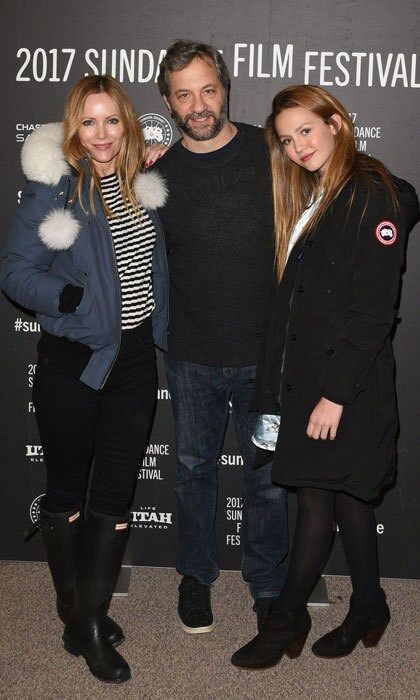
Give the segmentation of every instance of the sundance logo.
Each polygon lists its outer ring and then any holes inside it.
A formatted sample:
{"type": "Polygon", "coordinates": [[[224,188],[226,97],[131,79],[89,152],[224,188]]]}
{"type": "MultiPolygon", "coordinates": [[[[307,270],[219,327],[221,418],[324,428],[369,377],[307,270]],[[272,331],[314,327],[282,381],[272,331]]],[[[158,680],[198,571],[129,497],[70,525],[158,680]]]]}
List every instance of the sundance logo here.
{"type": "Polygon", "coordinates": [[[173,524],[172,521],[173,514],[169,513],[157,512],[156,507],[152,507],[144,507],[137,511],[132,511],[130,515],[131,527],[146,529],[166,529],[173,524]]]}
{"type": "Polygon", "coordinates": [[[43,462],[43,449],[41,445],[26,445],[26,457],[30,459],[31,462],[43,462]]]}

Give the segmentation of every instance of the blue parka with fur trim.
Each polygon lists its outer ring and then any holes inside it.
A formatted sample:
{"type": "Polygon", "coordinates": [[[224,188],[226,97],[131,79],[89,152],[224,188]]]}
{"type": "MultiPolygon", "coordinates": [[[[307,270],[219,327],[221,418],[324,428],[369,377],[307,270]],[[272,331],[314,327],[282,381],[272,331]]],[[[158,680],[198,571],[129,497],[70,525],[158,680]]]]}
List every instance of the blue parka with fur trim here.
{"type": "MultiPolygon", "coordinates": [[[[90,387],[98,390],[103,385],[118,354],[121,335],[121,305],[119,280],[111,234],[99,195],[95,193],[96,213],[84,211],[74,194],[76,179],[64,157],[61,147],[62,133],[61,124],[47,124],[35,131],[26,141],[22,150],[22,167],[28,181],[22,193],[21,203],[13,214],[2,255],[4,259],[0,276],[0,282],[6,294],[21,305],[35,312],[42,329],[53,336],[66,339],[86,348],[88,360],[79,378],[90,387]],[[67,314],[59,311],[59,295],[67,284],[84,287],[83,297],[76,311],[67,314]]],[[[165,203],[167,193],[164,181],[157,173],[138,174],[133,185],[136,196],[146,209],[155,227],[157,236],[154,250],[152,270],[155,306],[152,316],[155,345],[166,350],[166,341],[168,310],[168,271],[164,238],[159,218],[155,210],[165,203]]],[[[84,185],[84,201],[88,202],[90,176],[86,167],[87,174],[84,185]]]]}

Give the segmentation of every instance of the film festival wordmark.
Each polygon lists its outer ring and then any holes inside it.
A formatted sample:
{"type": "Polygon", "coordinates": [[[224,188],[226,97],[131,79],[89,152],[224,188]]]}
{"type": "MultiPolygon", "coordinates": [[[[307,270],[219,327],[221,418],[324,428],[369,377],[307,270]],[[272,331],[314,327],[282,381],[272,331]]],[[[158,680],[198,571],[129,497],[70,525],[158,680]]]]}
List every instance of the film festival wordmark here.
{"type": "MultiPolygon", "coordinates": [[[[327,87],[344,87],[349,85],[369,87],[394,87],[420,88],[420,77],[417,70],[417,53],[398,52],[307,50],[303,54],[291,43],[284,45],[277,43],[266,44],[238,42],[233,45],[232,61],[228,60],[232,47],[223,52],[233,78],[244,77],[263,79],[274,78],[285,78],[307,84],[312,83],[327,87]]],[[[123,83],[146,83],[157,80],[160,63],[166,53],[166,49],[127,49],[89,48],[78,53],[76,48],[55,48],[47,49],[40,47],[32,50],[27,47],[20,47],[16,55],[18,61],[16,82],[46,82],[55,83],[71,81],[80,73],[80,58],[85,75],[109,73],[123,83]]]]}

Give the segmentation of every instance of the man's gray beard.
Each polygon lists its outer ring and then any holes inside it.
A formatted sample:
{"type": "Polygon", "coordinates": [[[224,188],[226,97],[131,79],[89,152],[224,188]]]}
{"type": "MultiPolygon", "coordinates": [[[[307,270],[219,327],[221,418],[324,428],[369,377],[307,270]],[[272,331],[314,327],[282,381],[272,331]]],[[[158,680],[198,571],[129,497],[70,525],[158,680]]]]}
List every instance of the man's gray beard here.
{"type": "Polygon", "coordinates": [[[181,132],[196,141],[206,141],[215,138],[221,131],[228,120],[228,105],[226,97],[222,104],[219,115],[217,116],[210,110],[206,110],[200,113],[191,113],[182,118],[175,110],[171,109],[171,115],[181,132]],[[194,115],[195,117],[204,116],[213,116],[214,120],[213,124],[197,132],[196,130],[189,125],[188,120],[194,115]]]}

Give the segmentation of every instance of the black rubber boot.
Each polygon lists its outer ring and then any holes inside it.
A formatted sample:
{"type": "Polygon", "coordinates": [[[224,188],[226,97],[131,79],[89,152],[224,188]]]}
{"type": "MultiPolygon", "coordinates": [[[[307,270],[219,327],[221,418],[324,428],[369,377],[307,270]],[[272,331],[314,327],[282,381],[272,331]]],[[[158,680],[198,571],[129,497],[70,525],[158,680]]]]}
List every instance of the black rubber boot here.
{"type": "MultiPolygon", "coordinates": [[[[68,623],[73,614],[76,570],[79,555],[82,529],[82,522],[81,511],[77,509],[63,513],[53,513],[43,509],[41,500],[40,513],[40,525],[49,567],[57,596],[56,601],[58,615],[64,624],[68,623]]],[[[107,616],[104,621],[103,632],[113,646],[117,646],[124,641],[124,635],[120,626],[107,616]]]]}
{"type": "Polygon", "coordinates": [[[103,631],[103,623],[120,568],[128,533],[128,517],[120,518],[104,515],[88,510],[88,516],[84,527],[79,561],[76,578],[75,606],[73,616],[64,629],[63,639],[65,650],[76,656],[82,655],[93,675],[104,682],[113,683],[122,683],[130,679],[131,675],[129,666],[123,658],[110,644],[103,631]]]}
{"type": "Polygon", "coordinates": [[[306,607],[287,612],[277,612],[273,605],[258,635],[233,655],[231,661],[236,666],[248,669],[262,669],[269,668],[277,664],[281,657],[285,654],[292,659],[299,657],[311,628],[311,619],[306,607]]]}
{"type": "Polygon", "coordinates": [[[380,588],[380,595],[377,602],[369,606],[360,606],[352,595],[348,614],[340,626],[325,635],[313,644],[312,649],[315,655],[326,658],[337,658],[349,655],[361,639],[365,647],[375,647],[379,642],[390,620],[390,613],[384,591],[380,588]]]}

